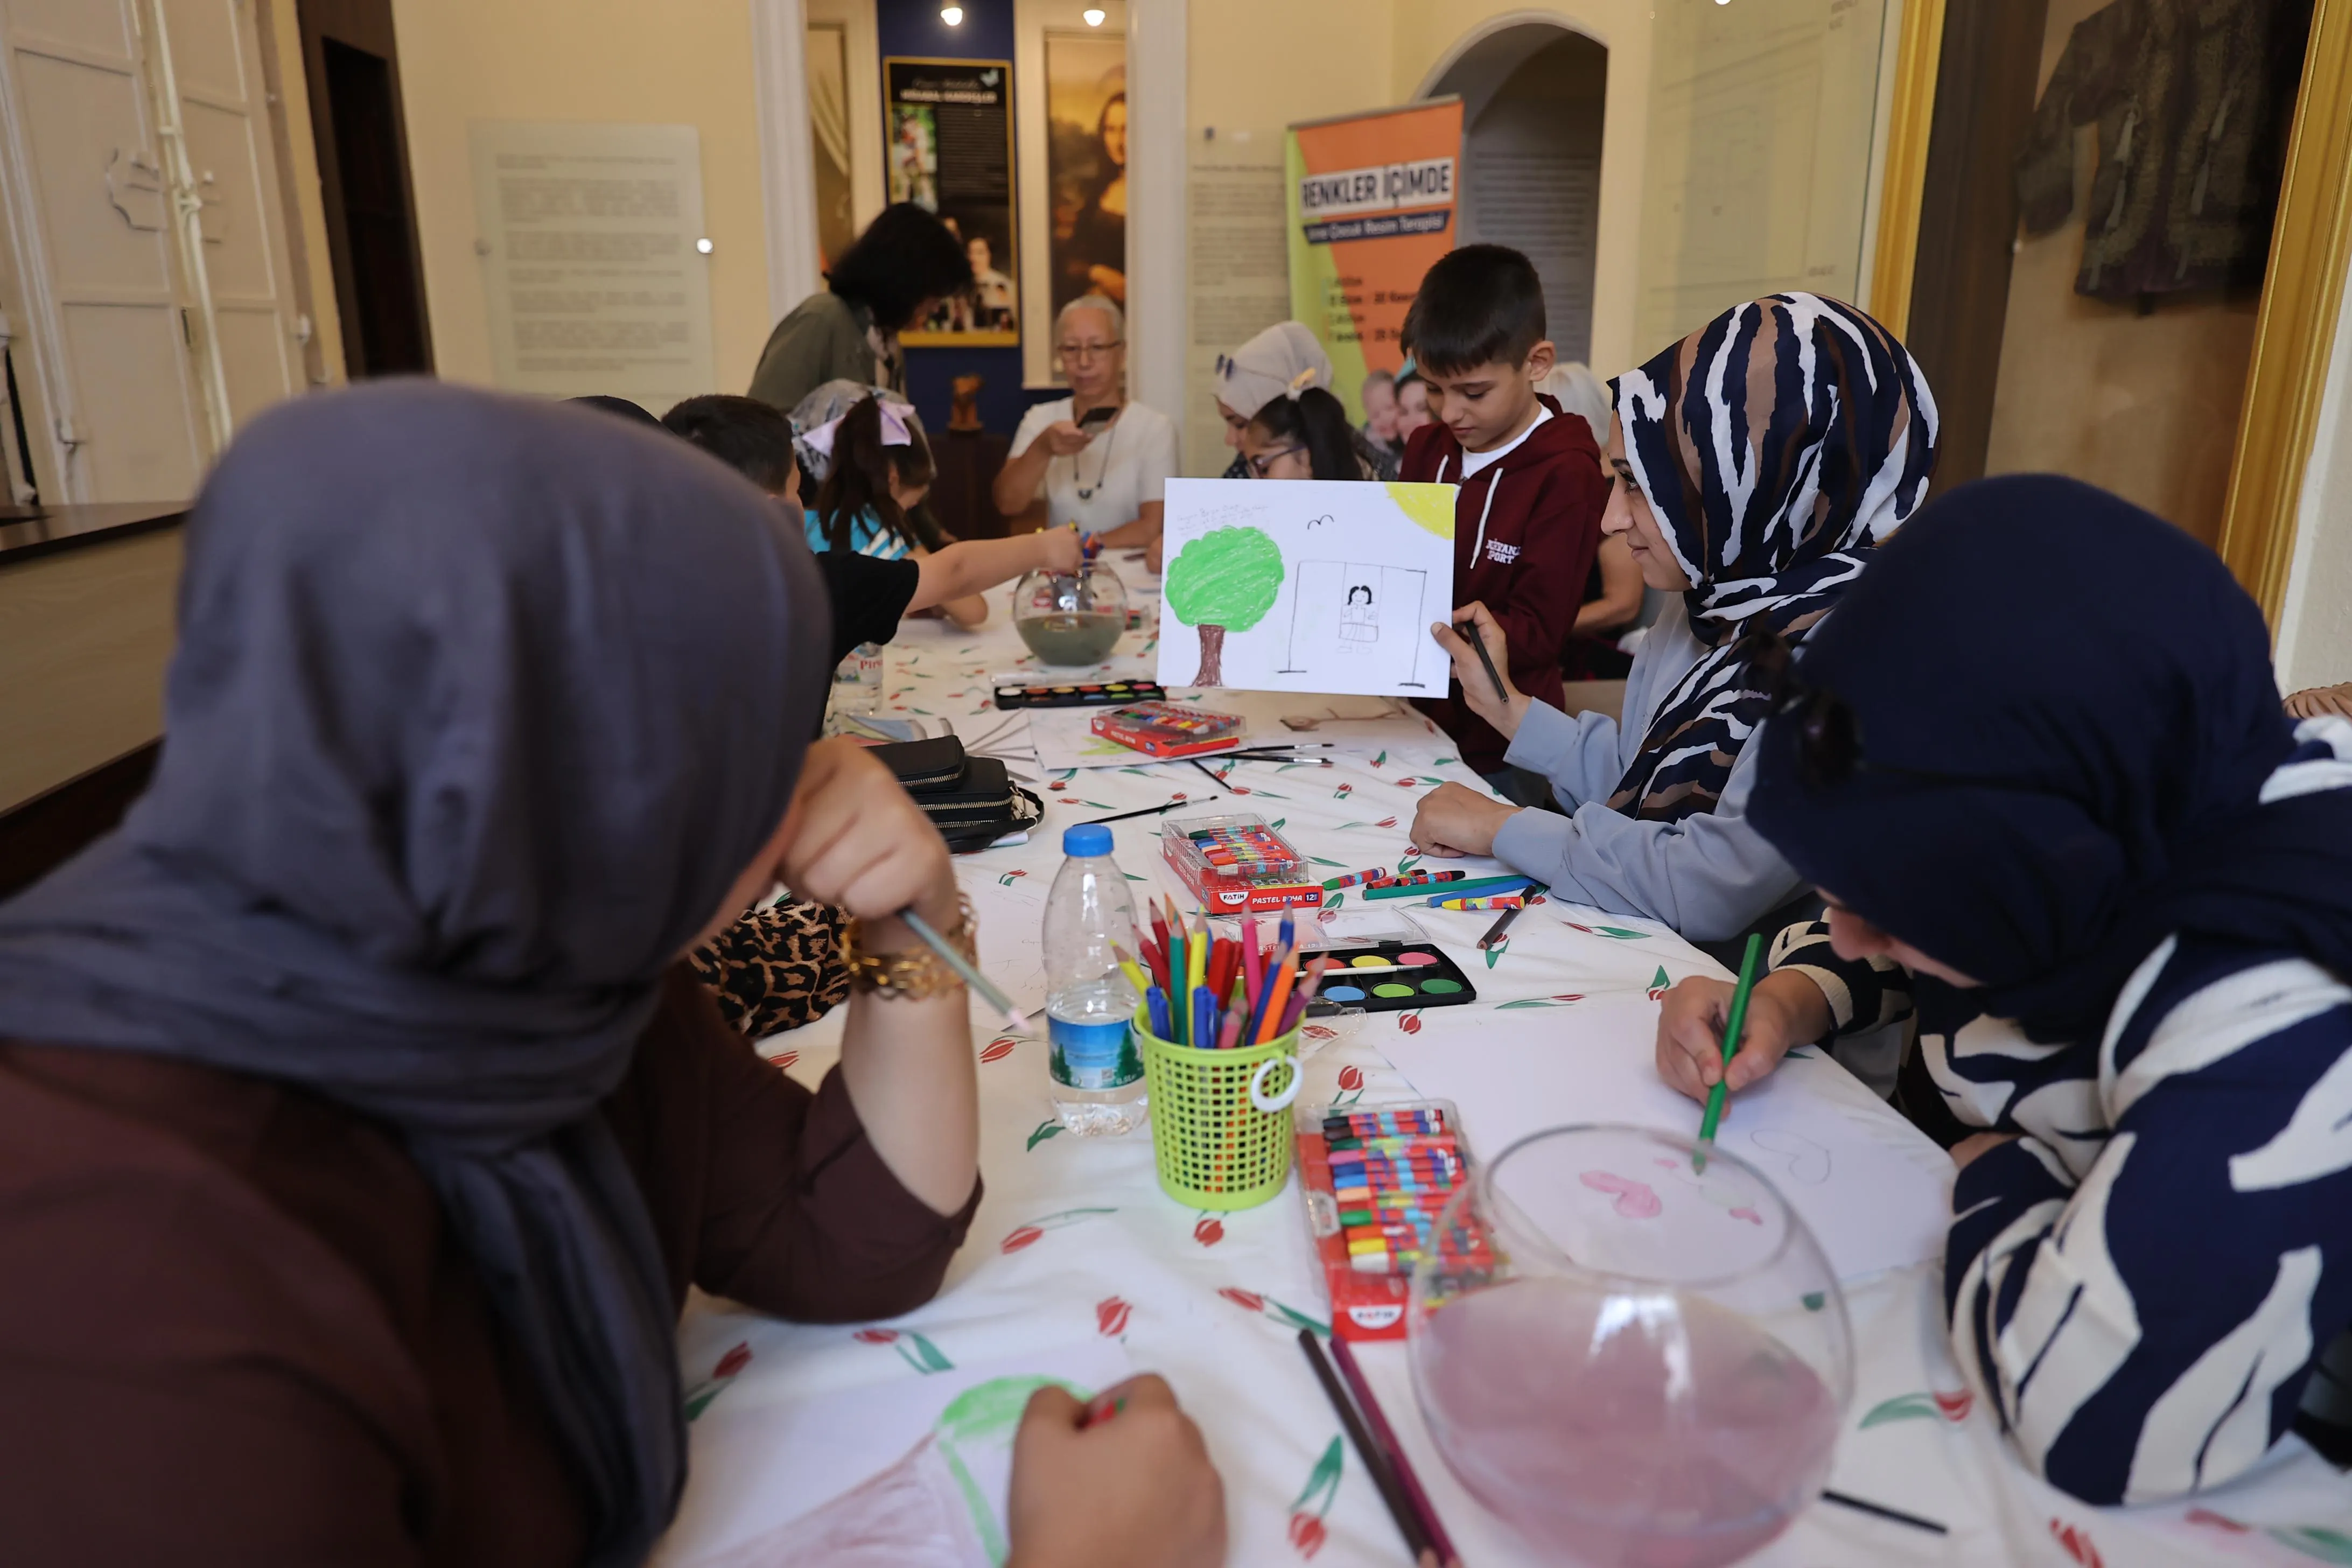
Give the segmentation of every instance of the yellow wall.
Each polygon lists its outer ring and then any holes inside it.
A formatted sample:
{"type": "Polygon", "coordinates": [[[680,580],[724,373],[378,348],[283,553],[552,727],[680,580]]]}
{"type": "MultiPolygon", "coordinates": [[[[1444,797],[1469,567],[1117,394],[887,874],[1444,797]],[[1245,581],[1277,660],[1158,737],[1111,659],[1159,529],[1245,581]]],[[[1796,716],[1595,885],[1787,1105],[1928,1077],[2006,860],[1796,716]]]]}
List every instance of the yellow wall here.
{"type": "Polygon", "coordinates": [[[771,327],[758,121],[748,0],[393,0],[436,368],[446,379],[488,384],[492,372],[468,145],[469,120],[690,124],[699,130],[706,229],[715,243],[710,269],[718,391],[744,390],[771,327]]]}

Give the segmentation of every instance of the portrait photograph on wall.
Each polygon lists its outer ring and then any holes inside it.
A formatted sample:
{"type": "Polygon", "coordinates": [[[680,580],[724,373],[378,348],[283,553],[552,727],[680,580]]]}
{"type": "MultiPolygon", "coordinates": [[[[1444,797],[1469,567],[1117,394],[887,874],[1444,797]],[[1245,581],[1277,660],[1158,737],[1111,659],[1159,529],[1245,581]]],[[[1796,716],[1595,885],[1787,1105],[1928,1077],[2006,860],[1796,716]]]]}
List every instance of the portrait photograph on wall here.
{"type": "Polygon", "coordinates": [[[1126,43],[1122,36],[1047,30],[1045,38],[1048,130],[1047,165],[1051,189],[1053,306],[1056,311],[1069,300],[1092,293],[1127,304],[1127,147],[1126,43]]]}
{"type": "Polygon", "coordinates": [[[890,203],[913,202],[935,212],[965,246],[975,277],[971,290],[943,301],[931,315],[901,336],[911,346],[1017,346],[1020,321],[1013,159],[1011,61],[891,58],[884,61],[887,189],[890,203]]]}

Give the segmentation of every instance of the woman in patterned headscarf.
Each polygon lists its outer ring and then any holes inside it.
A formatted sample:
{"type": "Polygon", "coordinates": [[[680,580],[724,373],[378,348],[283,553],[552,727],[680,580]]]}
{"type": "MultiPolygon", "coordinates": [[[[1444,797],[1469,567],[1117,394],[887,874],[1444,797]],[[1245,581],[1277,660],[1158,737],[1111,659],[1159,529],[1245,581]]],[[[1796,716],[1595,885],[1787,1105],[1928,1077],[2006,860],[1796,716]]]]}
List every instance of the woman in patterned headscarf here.
{"type": "MultiPolygon", "coordinates": [[[[1613,384],[1615,413],[1606,455],[1614,480],[1602,530],[1626,538],[1648,585],[1677,595],[1643,638],[1628,679],[1622,722],[1591,711],[1572,717],[1507,687],[1499,699],[1475,649],[1449,626],[1433,627],[1475,710],[1513,741],[1507,761],[1547,775],[1565,813],[1518,808],[1451,784],[1422,801],[1413,842],[1434,852],[1491,853],[1577,902],[1662,921],[1698,942],[1724,941],[1753,925],[1799,891],[1799,878],[1744,819],[1752,738],[1769,700],[1750,674],[1741,633],[1770,629],[1799,644],[1862,572],[1871,552],[1923,501],[1935,460],[1937,416],[1922,372],[1886,329],[1853,308],[1810,294],[1776,294],[1734,309],[1613,384]]],[[[1502,634],[1482,605],[1466,608],[1498,669],[1508,668],[1502,634]]]]}

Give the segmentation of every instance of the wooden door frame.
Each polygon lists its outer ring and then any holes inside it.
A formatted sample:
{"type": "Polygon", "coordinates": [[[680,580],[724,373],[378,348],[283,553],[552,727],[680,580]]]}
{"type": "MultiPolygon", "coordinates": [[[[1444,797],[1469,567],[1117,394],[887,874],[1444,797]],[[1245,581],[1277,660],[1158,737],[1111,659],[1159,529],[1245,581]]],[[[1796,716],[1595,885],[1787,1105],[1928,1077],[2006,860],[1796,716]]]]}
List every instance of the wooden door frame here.
{"type": "MultiPolygon", "coordinates": [[[[2217,551],[2277,631],[2295,539],[2299,510],[2352,253],[2352,0],[2315,0],[2217,551]]],[[[1946,0],[1905,0],[1873,275],[1874,313],[1899,337],[1906,329],[1946,0]]]]}

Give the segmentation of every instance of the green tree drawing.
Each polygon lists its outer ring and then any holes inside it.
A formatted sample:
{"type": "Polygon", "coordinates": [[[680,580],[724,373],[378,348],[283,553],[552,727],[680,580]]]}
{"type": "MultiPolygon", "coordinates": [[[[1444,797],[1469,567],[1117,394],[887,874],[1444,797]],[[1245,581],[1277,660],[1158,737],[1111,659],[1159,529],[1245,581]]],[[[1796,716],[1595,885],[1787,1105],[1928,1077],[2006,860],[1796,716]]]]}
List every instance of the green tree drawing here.
{"type": "Polygon", "coordinates": [[[1181,622],[1196,628],[1201,641],[1202,663],[1192,684],[1208,688],[1223,685],[1221,662],[1223,638],[1228,631],[1246,632],[1255,627],[1275,603],[1286,572],[1279,548],[1265,532],[1247,526],[1214,529],[1186,544],[1169,566],[1164,592],[1168,604],[1181,622]]]}

